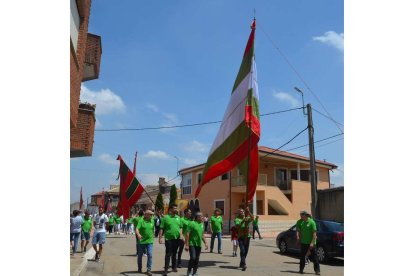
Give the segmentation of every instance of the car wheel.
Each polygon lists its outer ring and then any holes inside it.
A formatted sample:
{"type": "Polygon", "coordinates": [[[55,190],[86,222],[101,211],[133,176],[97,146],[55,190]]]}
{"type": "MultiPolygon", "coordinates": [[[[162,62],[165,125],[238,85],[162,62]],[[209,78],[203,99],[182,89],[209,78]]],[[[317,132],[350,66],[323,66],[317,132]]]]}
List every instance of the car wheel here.
{"type": "Polygon", "coordinates": [[[286,241],[282,239],[279,243],[280,254],[281,253],[283,254],[287,253],[287,252],[288,247],[286,241]]]}
{"type": "Polygon", "coordinates": [[[316,254],[319,262],[321,263],[326,262],[328,258],[327,253],[324,247],[322,246],[317,246],[316,250],[316,254]]]}

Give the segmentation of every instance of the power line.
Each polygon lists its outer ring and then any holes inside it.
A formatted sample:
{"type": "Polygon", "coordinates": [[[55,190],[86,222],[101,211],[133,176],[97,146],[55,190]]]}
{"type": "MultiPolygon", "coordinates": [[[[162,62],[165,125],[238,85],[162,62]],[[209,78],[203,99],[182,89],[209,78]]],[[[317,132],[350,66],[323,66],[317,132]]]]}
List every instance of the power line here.
{"type": "MultiPolygon", "coordinates": [[[[322,107],[324,110],[334,122],[337,122],[332,118],[331,114],[330,114],[322,103],[317,96],[309,86],[302,76],[301,75],[290,62],[287,58],[286,56],[280,49],[263,28],[262,29],[261,24],[257,24],[257,25],[266,36],[269,40],[273,46],[280,54],[285,61],[298,77],[309,91],[310,91],[315,98],[322,107]]],[[[337,123],[335,123],[337,127],[343,134],[343,130],[339,127],[337,123]]]]}
{"type": "MultiPolygon", "coordinates": [[[[206,122],[189,124],[170,126],[153,127],[135,128],[129,128],[109,129],[96,129],[95,131],[133,131],[154,130],[165,129],[178,128],[189,127],[205,125],[221,123],[223,121],[213,121],[209,122],[206,122]]],[[[270,115],[278,114],[291,111],[297,110],[303,108],[292,108],[294,109],[290,109],[272,112],[266,113],[259,115],[262,117],[270,115]]]]}
{"type": "MultiPolygon", "coordinates": [[[[344,135],[344,133],[340,133],[340,134],[335,135],[319,140],[314,142],[314,144],[336,137],[342,135],[344,135]]],[[[300,146],[286,150],[286,151],[290,151],[300,148],[308,146],[310,144],[307,144],[300,146]]]]}
{"type": "MultiPolygon", "coordinates": [[[[342,140],[345,138],[341,137],[343,138],[340,138],[336,140],[320,145],[319,145],[314,148],[318,148],[334,143],[342,140]]],[[[297,153],[301,153],[307,151],[307,149],[303,150],[302,150],[297,153]]]]}
{"type": "Polygon", "coordinates": [[[314,108],[312,109],[321,115],[332,121],[337,124],[342,125],[340,126],[345,126],[341,123],[340,123],[333,119],[328,116],[327,116],[316,109],[314,108]]]}
{"type": "Polygon", "coordinates": [[[268,153],[264,156],[260,158],[264,158],[273,153],[277,151],[283,147],[288,144],[292,141],[302,133],[308,129],[308,127],[306,127],[306,128],[302,130],[302,131],[297,134],[287,142],[278,148],[269,153],[268,153]]]}

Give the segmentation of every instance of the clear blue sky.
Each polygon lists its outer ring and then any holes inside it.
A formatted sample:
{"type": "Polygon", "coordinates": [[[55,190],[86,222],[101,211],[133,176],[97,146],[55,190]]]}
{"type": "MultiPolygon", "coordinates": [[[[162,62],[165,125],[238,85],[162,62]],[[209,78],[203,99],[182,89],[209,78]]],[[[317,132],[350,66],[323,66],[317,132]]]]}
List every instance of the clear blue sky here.
{"type": "MultiPolygon", "coordinates": [[[[316,110],[325,113],[324,109],[274,46],[279,48],[336,121],[344,124],[344,53],[343,48],[344,18],[343,1],[218,1],[122,1],[116,4],[94,0],[92,6],[88,32],[101,36],[103,50],[99,79],[83,83],[81,99],[97,104],[96,115],[97,120],[96,129],[139,128],[188,124],[221,120],[228,102],[248,37],[254,8],[256,10],[257,28],[255,46],[261,114],[298,107],[301,103],[300,95],[292,88],[299,87],[305,94],[305,103],[311,103],[316,110]]],[[[218,129],[219,123],[205,126],[164,130],[105,132],[96,131],[93,157],[72,158],[70,173],[71,202],[79,200],[79,190],[83,185],[84,197],[117,183],[116,179],[119,163],[116,158],[119,153],[132,169],[134,152],[138,150],[137,177],[145,184],[155,184],[160,176],[170,179],[176,177],[177,165],[181,168],[205,162],[218,129]]],[[[307,126],[307,120],[299,109],[291,112],[261,117],[262,136],[259,145],[278,148],[307,126]]],[[[339,166],[331,175],[331,182],[343,186],[344,156],[343,135],[314,145],[317,159],[324,159],[339,166]]],[[[315,141],[338,134],[340,130],[333,122],[314,111],[315,141]]],[[[286,150],[309,143],[306,132],[281,149],[286,150]]],[[[308,147],[291,151],[308,157],[308,147]]],[[[177,177],[172,183],[180,184],[177,177]]]]}

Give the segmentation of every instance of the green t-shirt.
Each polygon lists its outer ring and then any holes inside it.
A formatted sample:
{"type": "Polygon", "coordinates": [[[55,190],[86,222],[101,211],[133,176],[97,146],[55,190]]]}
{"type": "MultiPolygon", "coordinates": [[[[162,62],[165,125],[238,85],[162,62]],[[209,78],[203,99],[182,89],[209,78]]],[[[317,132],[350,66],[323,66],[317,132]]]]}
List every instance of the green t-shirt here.
{"type": "Polygon", "coordinates": [[[127,221],[127,223],[131,224],[133,219],[134,218],[128,218],[127,221]]]}
{"type": "Polygon", "coordinates": [[[108,223],[110,224],[108,225],[112,225],[110,226],[114,225],[115,221],[114,217],[112,215],[109,219],[108,223]]]}
{"type": "Polygon", "coordinates": [[[84,232],[90,232],[90,231],[92,227],[92,220],[90,216],[88,219],[83,218],[83,221],[81,225],[83,233],[84,232]]]}
{"type": "Polygon", "coordinates": [[[192,221],[192,220],[185,217],[182,217],[181,220],[182,224],[183,234],[185,236],[188,230],[188,226],[192,221]]]}
{"type": "Polygon", "coordinates": [[[222,223],[223,221],[221,216],[212,216],[210,219],[210,221],[213,233],[221,233],[222,231],[222,223]]]}
{"type": "Polygon", "coordinates": [[[182,223],[181,218],[177,215],[173,216],[167,215],[162,218],[160,228],[164,230],[163,231],[165,236],[165,240],[179,239],[180,237],[180,230],[182,227],[182,223]]]}
{"type": "Polygon", "coordinates": [[[140,244],[151,244],[153,243],[153,239],[154,227],[155,226],[153,218],[152,218],[148,221],[144,218],[142,219],[140,219],[138,223],[137,228],[139,232],[142,237],[140,241],[140,244]]]}
{"type": "Polygon", "coordinates": [[[255,218],[253,222],[254,227],[255,226],[258,226],[258,218],[255,218]]]}
{"type": "Polygon", "coordinates": [[[235,223],[236,228],[238,228],[238,238],[245,238],[247,233],[247,237],[251,237],[250,233],[249,232],[249,226],[252,222],[251,218],[250,217],[246,217],[248,220],[247,225],[246,224],[244,220],[244,218],[242,219],[240,218],[236,218],[234,221],[234,225],[235,223]],[[247,226],[247,228],[245,227],[247,226]]]}
{"type": "MultiPolygon", "coordinates": [[[[316,224],[314,220],[309,218],[306,222],[302,220],[301,219],[297,221],[296,225],[297,231],[299,231],[302,245],[303,244],[310,244],[312,240],[313,236],[313,233],[317,231],[316,224]]],[[[316,244],[316,240],[315,238],[314,244],[316,244]]]]}
{"type": "Polygon", "coordinates": [[[204,226],[203,222],[193,221],[188,224],[187,232],[189,232],[189,245],[192,246],[197,247],[201,247],[202,243],[203,236],[204,230],[204,226]]]}
{"type": "Polygon", "coordinates": [[[114,217],[115,221],[116,224],[120,224],[121,222],[121,218],[117,216],[114,217]]]}
{"type": "Polygon", "coordinates": [[[138,216],[133,218],[132,219],[132,223],[134,224],[134,228],[136,229],[139,222],[143,217],[142,215],[142,217],[138,216]]]}

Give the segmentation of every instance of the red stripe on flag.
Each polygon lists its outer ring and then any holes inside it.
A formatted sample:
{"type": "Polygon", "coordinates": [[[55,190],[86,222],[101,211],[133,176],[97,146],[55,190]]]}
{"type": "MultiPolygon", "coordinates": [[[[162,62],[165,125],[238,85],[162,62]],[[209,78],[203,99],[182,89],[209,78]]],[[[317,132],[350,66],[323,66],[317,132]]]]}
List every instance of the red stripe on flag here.
{"type": "MultiPolygon", "coordinates": [[[[203,178],[203,180],[198,187],[194,196],[197,197],[200,192],[202,187],[208,182],[214,178],[223,174],[227,172],[233,168],[243,160],[247,156],[249,149],[249,141],[247,138],[242,144],[225,159],[215,164],[209,168],[206,174],[203,178]]],[[[252,135],[251,139],[251,144],[257,146],[258,140],[259,142],[259,137],[255,135],[252,135]]]]}
{"type": "Polygon", "coordinates": [[[248,43],[247,43],[243,57],[245,57],[250,50],[254,42],[255,33],[255,29],[256,23],[255,25],[255,20],[254,20],[251,26],[252,30],[248,40],[248,43]]]}
{"type": "Polygon", "coordinates": [[[260,137],[260,122],[258,118],[254,115],[252,110],[252,106],[245,106],[245,122],[249,125],[248,123],[252,124],[251,125],[250,127],[254,134],[260,137]]]}

